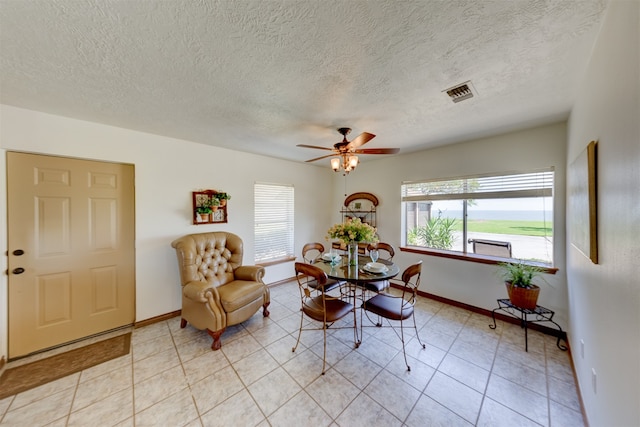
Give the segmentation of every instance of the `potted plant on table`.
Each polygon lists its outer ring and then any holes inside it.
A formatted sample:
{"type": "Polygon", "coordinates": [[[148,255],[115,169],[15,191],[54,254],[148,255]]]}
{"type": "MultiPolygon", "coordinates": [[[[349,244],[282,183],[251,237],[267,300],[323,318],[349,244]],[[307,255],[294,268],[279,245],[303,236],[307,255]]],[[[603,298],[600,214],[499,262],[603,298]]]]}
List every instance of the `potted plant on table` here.
{"type": "Polygon", "coordinates": [[[511,303],[516,306],[524,309],[535,310],[540,290],[539,286],[533,283],[533,280],[541,274],[545,270],[541,267],[525,263],[521,261],[516,263],[500,263],[499,266],[501,276],[504,280],[511,303]]]}

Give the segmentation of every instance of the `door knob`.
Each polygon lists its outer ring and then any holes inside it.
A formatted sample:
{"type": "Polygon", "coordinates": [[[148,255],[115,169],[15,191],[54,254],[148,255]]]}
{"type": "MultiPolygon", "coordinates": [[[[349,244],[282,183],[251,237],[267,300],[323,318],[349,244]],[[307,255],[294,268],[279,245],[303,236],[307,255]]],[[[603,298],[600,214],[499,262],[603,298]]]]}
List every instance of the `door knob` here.
{"type": "Polygon", "coordinates": [[[26,270],[23,268],[16,268],[12,270],[13,274],[21,274],[26,270]]]}
{"type": "Polygon", "coordinates": [[[24,251],[20,249],[13,251],[13,255],[18,256],[20,256],[24,254],[24,251]]]}

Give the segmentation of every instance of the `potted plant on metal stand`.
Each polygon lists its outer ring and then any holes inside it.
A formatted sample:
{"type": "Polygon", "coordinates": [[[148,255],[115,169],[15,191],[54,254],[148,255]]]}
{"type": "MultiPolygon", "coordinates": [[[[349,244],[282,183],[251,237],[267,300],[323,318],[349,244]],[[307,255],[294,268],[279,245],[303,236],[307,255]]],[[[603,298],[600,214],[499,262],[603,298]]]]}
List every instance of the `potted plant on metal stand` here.
{"type": "Polygon", "coordinates": [[[515,306],[525,309],[535,310],[540,290],[539,286],[533,283],[533,280],[541,274],[545,270],[541,267],[524,263],[522,261],[515,263],[499,263],[500,273],[505,282],[510,301],[515,306]]]}

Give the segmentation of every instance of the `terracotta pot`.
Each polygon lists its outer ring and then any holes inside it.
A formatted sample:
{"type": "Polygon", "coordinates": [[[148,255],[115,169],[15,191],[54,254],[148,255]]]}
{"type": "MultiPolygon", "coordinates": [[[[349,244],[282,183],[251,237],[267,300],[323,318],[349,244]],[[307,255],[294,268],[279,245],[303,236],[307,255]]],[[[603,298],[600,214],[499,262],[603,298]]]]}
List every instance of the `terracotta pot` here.
{"type": "Polygon", "coordinates": [[[202,222],[208,222],[209,220],[209,215],[211,214],[199,214],[200,220],[202,222]]]}
{"type": "Polygon", "coordinates": [[[222,207],[226,206],[227,202],[227,200],[225,199],[221,199],[220,202],[220,207],[222,207]]]}
{"type": "Polygon", "coordinates": [[[531,285],[531,288],[524,288],[516,286],[513,286],[511,282],[505,282],[510,301],[515,306],[525,309],[533,310],[537,307],[537,302],[540,290],[539,286],[535,285],[531,285]]]}

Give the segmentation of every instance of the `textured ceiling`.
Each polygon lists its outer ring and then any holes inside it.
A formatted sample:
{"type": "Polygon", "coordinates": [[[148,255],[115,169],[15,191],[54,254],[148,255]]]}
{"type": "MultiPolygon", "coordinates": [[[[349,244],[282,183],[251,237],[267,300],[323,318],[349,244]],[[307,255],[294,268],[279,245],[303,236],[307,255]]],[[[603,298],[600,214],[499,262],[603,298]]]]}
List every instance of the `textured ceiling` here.
{"type": "MultiPolygon", "coordinates": [[[[341,140],[336,127],[353,127],[350,140],[365,130],[378,135],[365,148],[393,147],[405,152],[565,119],[568,115],[606,8],[607,0],[513,0],[499,1],[477,0],[444,1],[308,0],[201,0],[0,0],[0,103],[212,145],[299,161],[321,156],[327,152],[295,147],[299,143],[329,147],[341,140]],[[470,79],[477,93],[474,98],[455,104],[442,91],[470,79]]],[[[317,162],[327,168],[328,160],[317,162]]]]}

